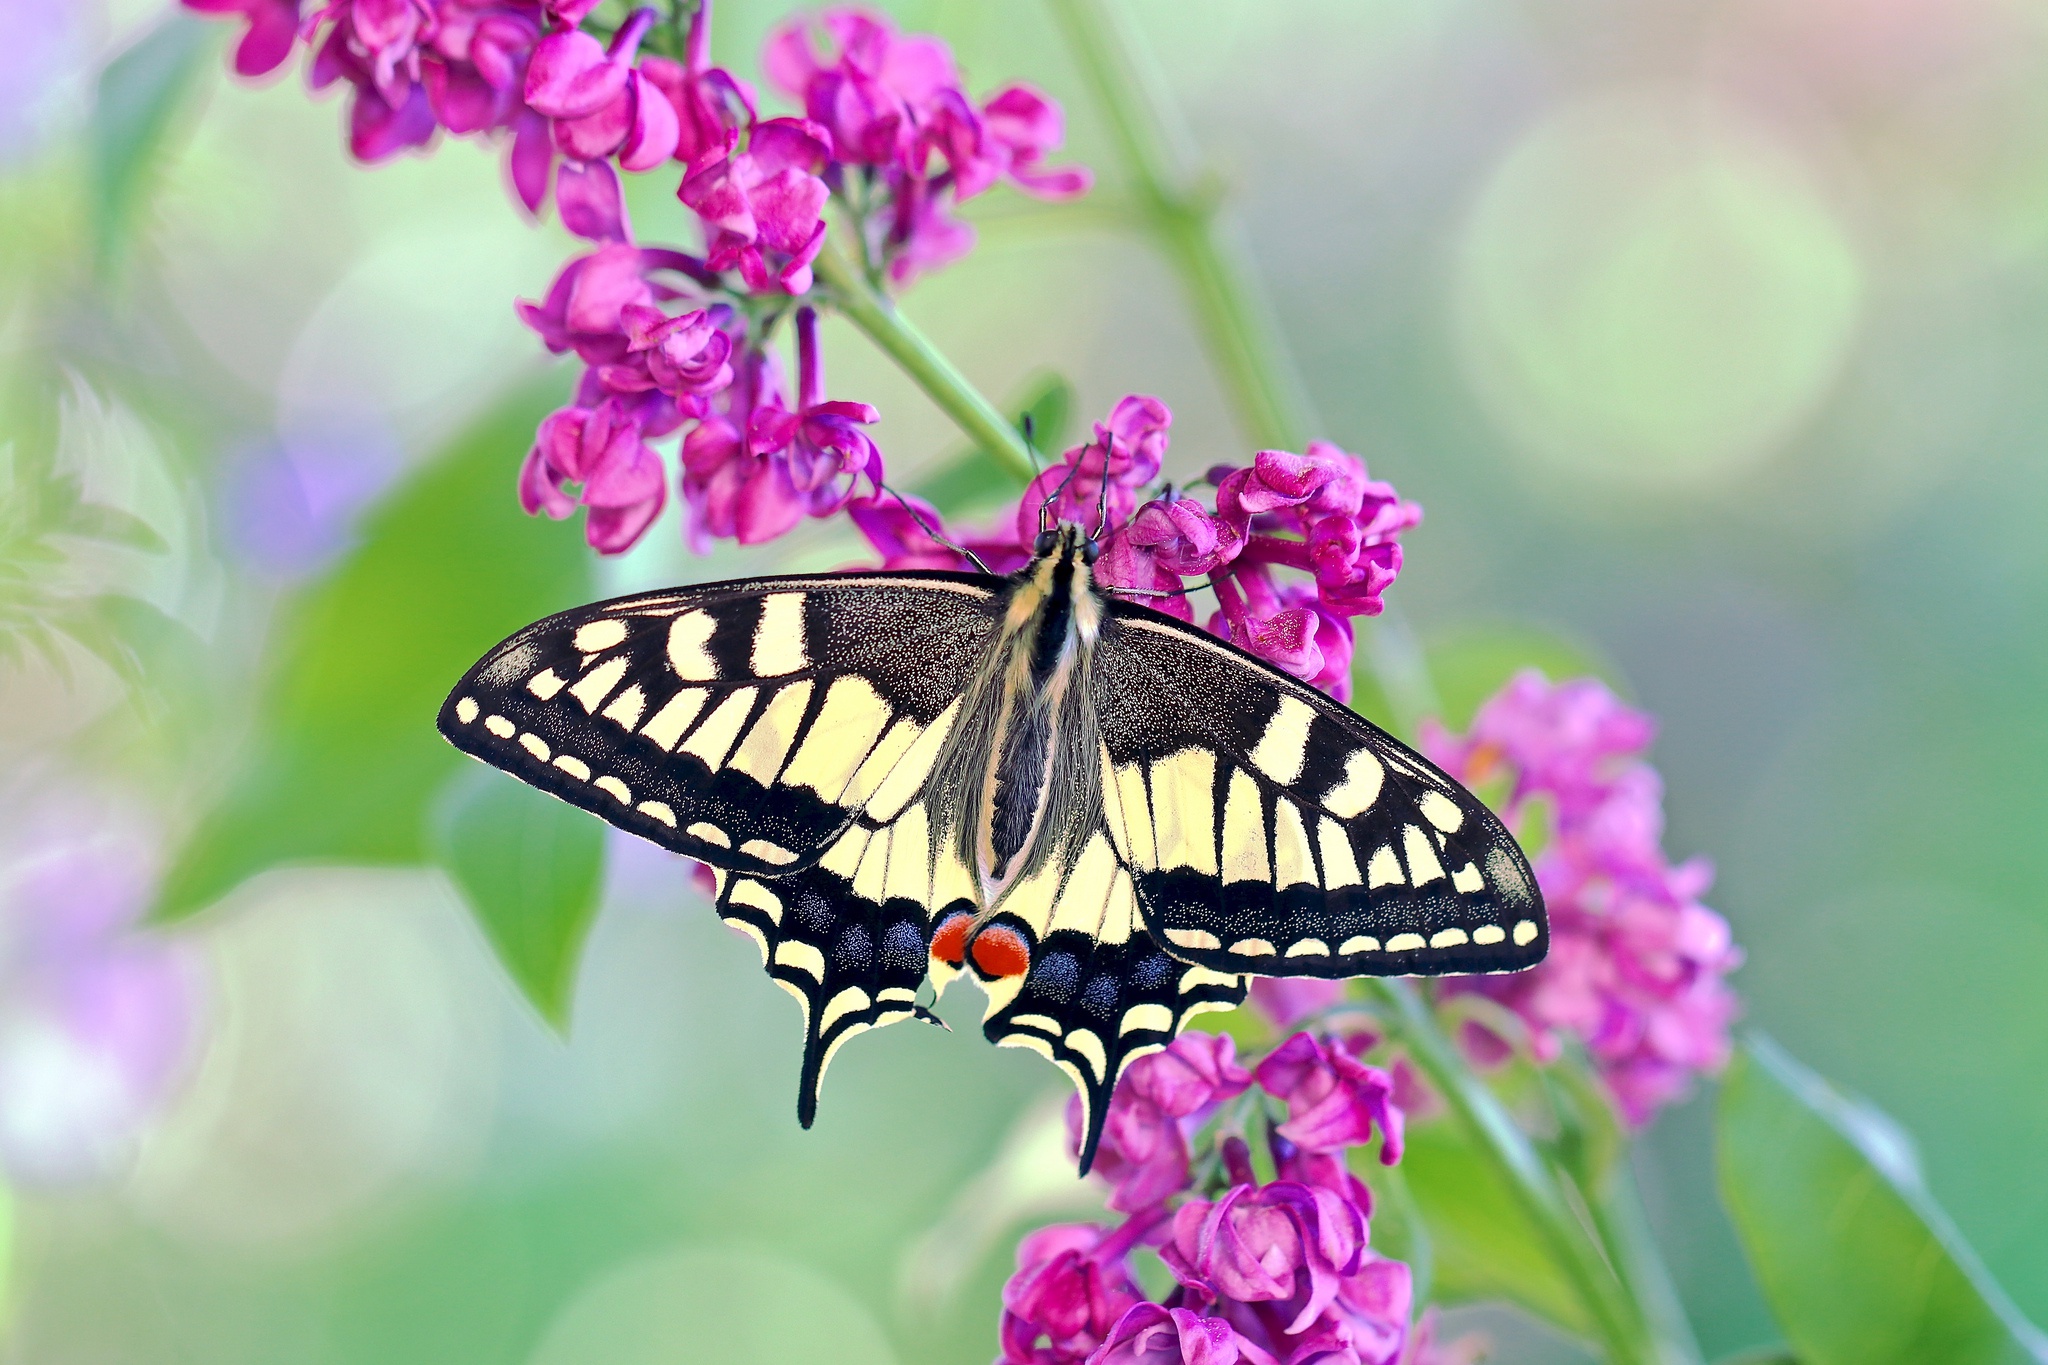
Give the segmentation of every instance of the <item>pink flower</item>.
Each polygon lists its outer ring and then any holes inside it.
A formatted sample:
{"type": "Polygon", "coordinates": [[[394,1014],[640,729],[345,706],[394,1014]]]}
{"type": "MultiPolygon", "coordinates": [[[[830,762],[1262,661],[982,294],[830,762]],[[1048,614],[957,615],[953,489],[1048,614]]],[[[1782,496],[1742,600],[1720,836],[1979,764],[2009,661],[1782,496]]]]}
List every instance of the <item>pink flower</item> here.
{"type": "Polygon", "coordinates": [[[1125,1255],[1134,1243],[1127,1230],[1112,1233],[1096,1225],[1078,1224],[1043,1227],[1022,1240],[1016,1254],[1017,1271],[1004,1287],[1000,1335],[1002,1353],[997,1365],[1077,1365],[1103,1344],[1124,1314],[1143,1297],[1130,1277],[1125,1255]]]}
{"type": "Polygon", "coordinates": [[[1366,1254],[1366,1220],[1359,1207],[1342,1193],[1283,1180],[1266,1186],[1236,1185],[1217,1203],[1191,1199],[1174,1213],[1171,1236],[1159,1253],[1182,1285],[1210,1300],[1283,1301],[1292,1315],[1283,1331],[1294,1334],[1321,1315],[1335,1300],[1344,1280],[1358,1273],[1366,1254]]]}
{"type": "Polygon", "coordinates": [[[1129,395],[1119,401],[1106,422],[1096,424],[1093,441],[1067,450],[1061,461],[1038,475],[1022,497],[1017,514],[1017,535],[1027,545],[1037,534],[1042,507],[1049,498],[1053,517],[1089,528],[1117,526],[1130,519],[1137,507],[1140,491],[1159,475],[1173,414],[1161,400],[1147,395],[1129,395]]]}
{"type": "MultiPolygon", "coordinates": [[[[1087,1360],[1086,1365],[1238,1365],[1245,1357],[1238,1334],[1225,1320],[1203,1316],[1184,1308],[1169,1308],[1143,1302],[1131,1308],[1117,1324],[1107,1342],[1087,1360]]],[[[1252,1356],[1247,1365],[1271,1365],[1252,1356]]]]}
{"type": "MultiPolygon", "coordinates": [[[[1044,157],[1063,142],[1063,115],[1057,103],[1032,86],[1020,84],[1003,89],[985,103],[981,115],[987,131],[986,143],[997,172],[1036,197],[1054,200],[1072,199],[1086,193],[1092,185],[1092,175],[1085,167],[1043,168],[1044,157]]],[[[964,188],[960,197],[969,197],[964,188]]]]}
{"type": "Polygon", "coordinates": [[[734,340],[725,329],[734,322],[731,308],[723,304],[670,317],[657,308],[628,302],[619,309],[628,344],[624,362],[601,367],[599,379],[612,392],[660,391],[689,416],[702,417],[708,412],[708,397],[730,386],[734,374],[729,362],[734,340]]]}
{"type": "Polygon", "coordinates": [[[935,36],[899,34],[885,15],[855,8],[833,8],[815,17],[798,16],[773,29],[763,49],[762,64],[771,84],[802,103],[809,119],[829,132],[837,160],[853,164],[886,165],[907,159],[918,127],[933,100],[959,83],[949,48],[935,36]]]}
{"type": "Polygon", "coordinates": [[[247,77],[261,76],[274,70],[286,60],[298,35],[300,0],[182,0],[187,9],[206,15],[239,15],[246,26],[236,48],[234,66],[238,74],[247,77]]]}
{"type": "MultiPolygon", "coordinates": [[[[1506,772],[1514,781],[1501,810],[1511,825],[1520,823],[1529,802],[1544,799],[1554,812],[1551,839],[1533,861],[1551,920],[1551,951],[1543,965],[1511,977],[1458,979],[1445,989],[1486,994],[1515,1010],[1528,1025],[1539,1057],[1555,1057],[1561,1032],[1581,1038],[1625,1118],[1638,1126],[1688,1090],[1694,1074],[1720,1069],[1729,1054],[1728,1028],[1739,1007],[1724,978],[1742,962],[1724,919],[1698,901],[1712,881],[1711,868],[1700,859],[1673,867],[1662,852],[1661,782],[1641,756],[1654,731],[1650,719],[1620,703],[1597,679],[1554,684],[1532,669],[1519,674],[1483,706],[1463,740],[1432,727],[1424,731],[1424,750],[1455,775],[1480,786],[1506,772]]],[[[1471,1041],[1484,1054],[1494,1045],[1483,1037],[1471,1041]]]]}
{"type": "Polygon", "coordinates": [[[680,63],[664,57],[650,56],[642,60],[640,71],[663,92],[674,110],[679,128],[674,157],[693,172],[726,156],[735,148],[741,130],[756,120],[756,104],[751,88],[728,72],[710,65],[709,26],[712,0],[701,0],[692,18],[686,42],[685,60],[680,63]]]}
{"type": "MultiPolygon", "coordinates": [[[[1236,1063],[1234,1041],[1227,1035],[1192,1032],[1181,1034],[1167,1049],[1132,1062],[1114,1092],[1093,1169],[1112,1184],[1108,1207],[1131,1214],[1159,1204],[1188,1187],[1190,1174],[1189,1138],[1220,1103],[1246,1091],[1253,1077],[1236,1063]]],[[[1068,1109],[1069,1138],[1078,1153],[1081,1137],[1079,1100],[1073,1100],[1068,1109]]]]}
{"type": "Polygon", "coordinates": [[[796,119],[774,119],[755,124],[745,152],[730,155],[689,176],[678,191],[680,199],[704,220],[709,241],[709,264],[713,270],[739,269],[749,289],[761,291],[774,287],[795,295],[808,291],[811,281],[810,263],[823,245],[826,229],[821,213],[830,193],[818,173],[830,157],[829,135],[816,124],[796,119]]]}
{"type": "Polygon", "coordinates": [[[616,33],[608,49],[580,30],[558,31],[541,40],[533,53],[524,93],[529,106],[552,119],[555,144],[571,160],[592,161],[616,156],[622,168],[639,172],[660,165],[674,155],[679,139],[678,113],[666,93],[632,65],[640,42],[657,17],[650,7],[635,10],[616,33]]]}
{"type": "Polygon", "coordinates": [[[521,501],[529,515],[544,512],[555,520],[566,519],[578,505],[587,508],[586,539],[600,553],[617,554],[631,547],[653,522],[665,502],[666,480],[659,456],[644,442],[642,429],[622,401],[609,397],[593,408],[576,406],[561,409],[543,421],[518,478],[521,501]]]}
{"type": "Polygon", "coordinates": [[[806,516],[826,517],[849,505],[862,475],[879,491],[883,470],[881,453],[862,429],[879,415],[867,404],[824,400],[815,310],[801,307],[796,318],[799,363],[798,408],[786,408],[769,356],[750,350],[739,364],[724,413],[706,418],[683,442],[683,492],[691,515],[690,536],[694,545],[707,546],[712,538],[732,537],[743,544],[760,543],[784,534],[806,516]]]}
{"type": "MultiPolygon", "coordinates": [[[[1397,1163],[1401,1155],[1403,1116],[1392,1100],[1393,1080],[1386,1072],[1360,1062],[1348,1047],[1338,1046],[1307,1033],[1296,1033],[1259,1063],[1255,1075],[1260,1086],[1285,1102],[1290,1117],[1275,1130],[1290,1142],[1310,1151],[1329,1151],[1367,1142],[1376,1126],[1383,1136],[1380,1160],[1385,1166],[1397,1163]]],[[[1352,1039],[1353,1045],[1370,1040],[1352,1039]]]]}

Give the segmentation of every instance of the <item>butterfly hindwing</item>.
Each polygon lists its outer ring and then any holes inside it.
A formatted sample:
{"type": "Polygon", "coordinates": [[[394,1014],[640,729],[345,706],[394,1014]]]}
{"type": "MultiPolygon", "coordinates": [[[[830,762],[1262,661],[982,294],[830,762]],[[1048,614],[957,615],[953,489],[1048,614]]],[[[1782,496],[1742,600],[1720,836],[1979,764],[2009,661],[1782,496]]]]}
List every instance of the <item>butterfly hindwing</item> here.
{"type": "MultiPolygon", "coordinates": [[[[1240,1004],[1247,991],[1242,977],[1179,961],[1164,952],[1143,927],[1131,869],[1117,854],[1107,831],[1099,827],[1085,832],[1012,890],[976,942],[1006,934],[1023,945],[1026,971],[1001,975],[977,970],[990,999],[983,1032],[999,1046],[1030,1048],[1067,1071],[1082,1098],[1081,1171],[1089,1169],[1118,1076],[1132,1060],[1167,1046],[1193,1014],[1240,1004]]],[[[991,953],[989,966],[1006,966],[991,953]]],[[[971,953],[979,970],[983,954],[971,953]]]]}
{"type": "Polygon", "coordinates": [[[1118,603],[1097,647],[1097,696],[1104,747],[1105,798],[1119,850],[1132,864],[1147,926],[1164,948],[1183,960],[1228,972],[1329,977],[1512,971],[1542,960],[1548,929],[1534,877],[1519,846],[1486,806],[1441,771],[1351,711],[1242,652],[1152,610],[1118,603]]]}
{"type": "Polygon", "coordinates": [[[880,815],[855,819],[814,864],[780,877],[757,877],[738,872],[718,872],[718,911],[725,921],[757,941],[768,975],[800,1001],[805,1029],[799,1096],[799,1122],[811,1126],[824,1073],[840,1045],[857,1033],[913,1017],[932,1017],[916,1000],[928,974],[932,925],[952,914],[973,912],[972,880],[955,853],[950,830],[936,828],[928,807],[911,793],[900,803],[885,789],[869,807],[880,815]]]}
{"type": "Polygon", "coordinates": [[[1002,619],[1001,582],[944,572],[763,579],[624,598],[563,613],[522,630],[485,656],[450,694],[439,716],[440,731],[457,747],[664,847],[722,867],[772,876],[814,863],[905,758],[935,751],[935,738],[1002,619]]]}

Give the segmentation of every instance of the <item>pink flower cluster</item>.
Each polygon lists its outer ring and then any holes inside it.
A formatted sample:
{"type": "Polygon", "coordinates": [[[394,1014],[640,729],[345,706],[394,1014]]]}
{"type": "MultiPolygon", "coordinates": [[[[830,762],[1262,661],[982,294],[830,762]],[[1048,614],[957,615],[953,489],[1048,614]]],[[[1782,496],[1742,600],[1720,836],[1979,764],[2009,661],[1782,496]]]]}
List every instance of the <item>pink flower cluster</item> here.
{"type": "MultiPolygon", "coordinates": [[[[1643,757],[1655,725],[1592,678],[1555,684],[1527,669],[1483,705],[1463,739],[1435,728],[1424,733],[1424,752],[1475,788],[1509,780],[1501,814],[1516,828],[1538,801],[1549,807],[1552,834],[1533,862],[1550,914],[1551,953],[1541,966],[1518,975],[1448,979],[1445,991],[1482,993],[1512,1008],[1526,1022],[1540,1056],[1555,1057],[1562,1034],[1582,1040],[1623,1114],[1635,1125],[1647,1123],[1662,1105],[1684,1096],[1695,1073],[1720,1069],[1729,1055],[1728,1029],[1739,1002],[1724,980],[1743,960],[1724,919],[1699,901],[1713,880],[1704,858],[1672,866],[1663,853],[1662,781],[1643,757]]],[[[1478,1029],[1466,1030],[1467,1042],[1483,1060],[1500,1055],[1501,1041],[1478,1029]]]]}
{"type": "MultiPolygon", "coordinates": [[[[1261,450],[1248,468],[1212,468],[1213,507],[1169,485],[1153,494],[1167,449],[1172,413],[1158,398],[1133,394],[1121,400],[1088,442],[1070,449],[1030,485],[1012,516],[988,534],[958,540],[998,573],[1023,563],[1046,515],[1101,529],[1095,578],[1107,588],[1191,622],[1196,616],[1187,594],[1203,584],[1212,588],[1220,606],[1205,622],[1210,631],[1342,700],[1349,699],[1353,649],[1352,616],[1377,614],[1403,560],[1399,535],[1421,522],[1421,509],[1369,475],[1362,459],[1326,442],[1311,442],[1305,454],[1261,450]],[[1278,582],[1281,568],[1307,577],[1278,582]]],[[[881,495],[852,503],[851,513],[889,568],[965,568],[964,556],[933,538],[941,520],[930,506],[881,495]]]]}
{"type": "MultiPolygon", "coordinates": [[[[1382,1162],[1399,1161],[1402,1120],[1387,1073],[1358,1061],[1353,1045],[1297,1033],[1249,1071],[1238,1064],[1230,1037],[1190,1032],[1163,1051],[1132,1064],[1115,1093],[1095,1167],[1110,1183],[1109,1208],[1127,1216],[1114,1228],[1082,1223],[1044,1228],[1024,1240],[1004,1296],[999,1365],[1180,1365],[1388,1365],[1415,1360],[1408,1267],[1369,1248],[1370,1194],[1346,1166],[1346,1152],[1380,1133],[1382,1162]],[[1242,1129],[1255,1107],[1229,1104],[1255,1086],[1287,1111],[1263,1132],[1272,1178],[1261,1181],[1242,1129]],[[1129,1256],[1140,1246],[1154,1246],[1176,1281],[1163,1303],[1147,1301],[1132,1278],[1129,1256]],[[1213,1127],[1213,1136],[1197,1155],[1193,1144],[1213,1127]]],[[[1069,1123],[1078,1140],[1078,1103],[1069,1123]]]]}
{"type": "Polygon", "coordinates": [[[886,18],[869,10],[837,8],[790,20],[771,32],[762,59],[770,84],[803,106],[809,125],[834,152],[824,173],[833,190],[861,207],[863,257],[899,284],[962,255],[973,246],[973,231],[953,215],[952,207],[1005,180],[1035,197],[1064,200],[1087,192],[1092,178],[1083,167],[1047,168],[1043,160],[1063,139],[1063,116],[1055,103],[1029,85],[1011,85],[978,105],[965,95],[949,48],[934,36],[898,34],[886,18]]]}
{"type": "Polygon", "coordinates": [[[678,42],[654,8],[636,8],[605,41],[583,28],[596,0],[336,0],[307,9],[300,0],[185,0],[191,9],[245,20],[235,67],[250,77],[277,69],[302,40],[313,53],[308,75],[315,88],[350,85],[350,149],[364,162],[430,143],[437,132],[504,138],[513,189],[530,212],[552,191],[564,226],[594,247],[565,266],[541,303],[520,302],[520,315],[554,353],[574,352],[586,367],[572,403],[544,420],[517,480],[524,508],[561,519],[583,508],[587,540],[602,553],[622,553],[644,534],[666,504],[669,471],[652,444],[694,423],[681,442],[679,483],[694,548],[721,537],[757,544],[845,506],[862,476],[879,486],[882,460],[864,429],[877,419],[871,406],[824,399],[814,312],[798,307],[827,234],[826,207],[837,196],[871,275],[900,282],[960,255],[973,238],[953,207],[1003,181],[1042,198],[1078,195],[1090,184],[1085,170],[1044,165],[1063,135],[1059,108],[1029,86],[1011,86],[978,104],[965,95],[949,49],[934,37],[900,34],[882,16],[847,8],[789,22],[770,35],[762,61],[776,87],[801,102],[806,116],[761,118],[750,86],[710,62],[710,0],[697,4],[678,42]],[[679,166],[678,197],[702,227],[702,253],[636,243],[618,174],[679,166]],[[795,399],[786,396],[771,346],[783,319],[794,318],[799,360],[795,399]],[[679,57],[641,51],[658,37],[679,57]]]}

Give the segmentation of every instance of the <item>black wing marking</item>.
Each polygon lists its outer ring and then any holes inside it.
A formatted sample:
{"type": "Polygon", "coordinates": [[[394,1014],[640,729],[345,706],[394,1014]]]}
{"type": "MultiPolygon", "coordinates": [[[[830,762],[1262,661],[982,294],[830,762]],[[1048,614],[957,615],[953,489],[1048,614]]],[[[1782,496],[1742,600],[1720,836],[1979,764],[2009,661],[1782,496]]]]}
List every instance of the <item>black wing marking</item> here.
{"type": "Polygon", "coordinates": [[[1147,928],[1175,957],[1222,971],[1325,977],[1515,971],[1542,961],[1548,946],[1547,922],[1537,883],[1518,844],[1484,803],[1423,758],[1328,697],[1228,645],[1151,609],[1117,603],[1096,647],[1094,679],[1105,753],[1105,802],[1119,852],[1133,864],[1147,928]]]}
{"type": "Polygon", "coordinates": [[[946,917],[975,910],[973,878],[957,857],[952,830],[937,827],[926,803],[885,788],[815,864],[780,877],[754,877],[738,872],[717,872],[719,915],[757,942],[768,974],[802,1004],[805,1030],[798,1110],[801,1125],[812,1126],[823,1076],[838,1048],[854,1034],[914,1017],[933,1018],[915,999],[931,968],[950,977],[951,967],[929,961],[932,926],[946,917]]]}
{"type": "Polygon", "coordinates": [[[456,747],[663,847],[721,867],[774,876],[813,863],[904,757],[943,724],[1000,626],[1008,589],[1004,581],[966,573],[908,572],[757,579],[623,598],[562,613],[520,631],[487,654],[451,692],[439,715],[439,729],[456,747]]]}
{"type": "Polygon", "coordinates": [[[1240,976],[1182,962],[1160,950],[1141,922],[1132,869],[1118,856],[1106,829],[1086,830],[1077,854],[1066,850],[1006,895],[980,937],[1009,932],[1028,945],[1029,969],[1021,974],[995,977],[982,969],[980,953],[967,953],[990,999],[983,1032],[995,1044],[1037,1051],[1068,1072],[1084,1104],[1080,1173],[1091,1167],[1116,1082],[1129,1062],[1167,1046],[1194,1013],[1235,1007],[1245,999],[1246,984],[1240,976]]]}

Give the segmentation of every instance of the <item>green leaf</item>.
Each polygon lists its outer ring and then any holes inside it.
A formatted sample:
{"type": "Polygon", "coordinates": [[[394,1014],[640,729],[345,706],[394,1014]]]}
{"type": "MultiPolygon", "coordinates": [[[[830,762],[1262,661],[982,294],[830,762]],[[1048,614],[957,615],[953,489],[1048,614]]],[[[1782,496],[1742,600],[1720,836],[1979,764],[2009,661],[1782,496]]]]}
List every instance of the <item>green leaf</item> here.
{"type": "Polygon", "coordinates": [[[1514,1193],[1503,1181],[1492,1163],[1469,1144],[1455,1120],[1439,1118],[1410,1125],[1400,1168],[1414,1209],[1419,1213],[1433,1253],[1434,1295],[1438,1302],[1452,1304],[1491,1300],[1508,1300],[1569,1331],[1585,1334],[1591,1330],[1573,1286],[1559,1274],[1537,1230],[1520,1212],[1514,1193]]]}
{"type": "Polygon", "coordinates": [[[1424,645],[1429,669],[1442,705],[1438,718],[1450,728],[1461,731],[1468,727],[1479,706],[1519,671],[1534,666],[1554,681],[1589,675],[1615,682],[1616,671],[1589,646],[1553,631],[1523,624],[1469,623],[1431,634],[1424,645]]]}
{"type": "Polygon", "coordinates": [[[134,221],[137,207],[149,186],[150,172],[206,54],[215,47],[216,27],[175,9],[117,57],[101,73],[89,131],[92,207],[101,267],[112,262],[134,221]]]}
{"type": "MultiPolygon", "coordinates": [[[[1018,496],[1025,486],[1001,462],[978,450],[965,450],[948,459],[941,468],[911,487],[908,492],[929,502],[946,518],[982,511],[1018,496]]],[[[1034,381],[1021,401],[1009,408],[1020,426],[1025,415],[1032,417],[1033,441],[1041,454],[1056,454],[1064,448],[1074,402],[1072,386],[1057,373],[1048,373],[1034,381]]]]}
{"type": "Polygon", "coordinates": [[[1784,1347],[1764,1347],[1743,1351],[1723,1359],[1715,1365],[1802,1365],[1800,1358],[1784,1347]]]}
{"type": "Polygon", "coordinates": [[[1716,1126],[1721,1192],[1759,1283],[1803,1365],[2004,1365],[2048,1361],[2048,1341],[2018,1313],[1923,1187],[1910,1141],[1890,1120],[1865,1102],[1843,1094],[1759,1035],[1744,1041],[1724,1081],[1716,1126]]]}
{"type": "Polygon", "coordinates": [[[155,915],[170,921],[202,909],[257,872],[278,864],[318,862],[409,864],[428,860],[426,818],[432,801],[465,760],[439,737],[433,721],[446,691],[490,646],[526,623],[590,598],[590,557],[577,526],[526,517],[514,497],[517,459],[559,391],[553,384],[519,393],[476,424],[368,518],[361,545],[294,605],[275,637],[273,670],[245,756],[218,804],[203,817],[167,875],[155,915]]]}
{"type": "Polygon", "coordinates": [[[434,854],[464,893],[508,972],[547,1021],[559,1031],[566,1031],[580,952],[600,900],[604,844],[603,824],[587,813],[479,763],[457,771],[437,803],[432,824],[434,854]]]}

